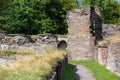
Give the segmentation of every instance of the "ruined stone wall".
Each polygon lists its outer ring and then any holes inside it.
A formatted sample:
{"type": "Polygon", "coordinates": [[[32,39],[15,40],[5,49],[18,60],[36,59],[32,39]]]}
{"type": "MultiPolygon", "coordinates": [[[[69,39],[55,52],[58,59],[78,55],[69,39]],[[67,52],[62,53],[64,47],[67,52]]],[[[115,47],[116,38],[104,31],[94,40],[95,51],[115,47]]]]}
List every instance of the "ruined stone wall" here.
{"type": "Polygon", "coordinates": [[[103,41],[99,42],[98,47],[96,51],[96,57],[97,55],[96,59],[99,63],[103,65],[108,69],[119,76],[120,76],[120,34],[119,36],[120,30],[120,26],[113,24],[102,24],[103,32],[103,41]]]}
{"type": "Polygon", "coordinates": [[[120,32],[120,26],[119,25],[111,24],[102,24],[103,34],[103,38],[105,39],[109,37],[117,32],[120,32]]]}
{"type": "Polygon", "coordinates": [[[99,45],[98,52],[98,57],[97,61],[101,64],[103,65],[108,69],[119,76],[120,76],[120,41],[116,41],[118,42],[110,42],[110,43],[106,45],[107,44],[103,44],[99,45]]]}
{"type": "Polygon", "coordinates": [[[32,41],[31,40],[30,36],[18,34],[8,34],[4,35],[4,36],[0,41],[1,45],[2,44],[14,45],[12,44],[16,45],[20,45],[18,46],[27,44],[32,41]]]}
{"type": "Polygon", "coordinates": [[[120,42],[115,42],[117,43],[111,43],[108,47],[108,52],[106,65],[107,69],[111,70],[111,71],[116,73],[116,74],[120,76],[120,42]]]}
{"type": "Polygon", "coordinates": [[[2,35],[0,38],[1,38],[0,41],[0,49],[3,50],[13,50],[26,52],[41,53],[48,49],[53,49],[55,48],[56,50],[57,46],[57,39],[56,41],[57,37],[54,35],[48,34],[42,35],[38,34],[40,35],[30,35],[16,34],[7,34],[1,33],[2,35]]]}
{"type": "Polygon", "coordinates": [[[99,16],[100,16],[100,13],[98,8],[86,7],[80,7],[82,8],[73,9],[67,13],[67,17],[68,29],[68,48],[69,58],[74,59],[94,59],[94,49],[95,45],[94,47],[96,41],[100,39],[102,34],[98,34],[99,32],[101,33],[103,31],[100,31],[102,27],[101,24],[100,20],[101,20],[99,16]]]}

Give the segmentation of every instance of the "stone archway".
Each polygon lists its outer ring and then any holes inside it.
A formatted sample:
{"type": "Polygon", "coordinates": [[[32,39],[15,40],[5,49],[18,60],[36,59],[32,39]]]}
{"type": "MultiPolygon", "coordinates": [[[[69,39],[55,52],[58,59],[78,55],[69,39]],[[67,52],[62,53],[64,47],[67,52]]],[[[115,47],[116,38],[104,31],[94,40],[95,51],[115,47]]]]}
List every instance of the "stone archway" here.
{"type": "Polygon", "coordinates": [[[58,49],[63,49],[64,51],[67,47],[67,42],[63,40],[59,42],[57,46],[58,49]]]}

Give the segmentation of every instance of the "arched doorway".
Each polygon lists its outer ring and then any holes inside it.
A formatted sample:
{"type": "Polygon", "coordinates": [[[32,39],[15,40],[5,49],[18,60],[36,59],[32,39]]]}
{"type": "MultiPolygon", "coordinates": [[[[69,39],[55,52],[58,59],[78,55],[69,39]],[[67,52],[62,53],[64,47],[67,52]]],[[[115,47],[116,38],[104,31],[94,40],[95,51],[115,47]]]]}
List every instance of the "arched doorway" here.
{"type": "Polygon", "coordinates": [[[62,41],[61,40],[57,46],[58,49],[63,49],[64,51],[67,47],[67,42],[63,40],[62,41]]]}

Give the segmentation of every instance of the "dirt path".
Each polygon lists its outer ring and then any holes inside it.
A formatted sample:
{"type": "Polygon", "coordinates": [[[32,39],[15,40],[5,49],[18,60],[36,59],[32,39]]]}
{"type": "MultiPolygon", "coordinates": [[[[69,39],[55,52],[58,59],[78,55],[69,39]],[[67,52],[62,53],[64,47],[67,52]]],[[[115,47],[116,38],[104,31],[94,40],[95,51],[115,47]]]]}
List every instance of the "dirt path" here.
{"type": "Polygon", "coordinates": [[[74,65],[75,67],[75,74],[78,79],[79,80],[97,80],[93,77],[92,73],[83,66],[81,65],[74,65]]]}

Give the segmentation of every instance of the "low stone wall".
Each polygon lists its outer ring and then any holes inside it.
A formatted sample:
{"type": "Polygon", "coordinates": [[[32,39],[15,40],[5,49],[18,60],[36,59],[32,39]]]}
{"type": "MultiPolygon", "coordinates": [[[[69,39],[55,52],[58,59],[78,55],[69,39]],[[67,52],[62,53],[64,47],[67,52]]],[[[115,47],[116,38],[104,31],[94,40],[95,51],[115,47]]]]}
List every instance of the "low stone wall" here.
{"type": "Polygon", "coordinates": [[[103,65],[108,69],[119,76],[120,76],[120,41],[113,43],[109,43],[108,45],[104,44],[103,44],[98,47],[98,57],[97,61],[101,64],[103,65]]]}
{"type": "Polygon", "coordinates": [[[58,65],[53,72],[52,76],[50,80],[61,80],[62,76],[66,66],[68,63],[68,57],[67,56],[64,58],[65,59],[59,62],[58,61],[58,65]]]}
{"type": "Polygon", "coordinates": [[[38,44],[47,43],[56,42],[57,37],[55,35],[47,34],[42,34],[34,35],[30,35],[16,34],[8,34],[4,35],[6,34],[1,34],[0,44],[4,44],[13,45],[20,45],[18,46],[23,45],[25,45],[31,43],[40,43],[38,44]]]}
{"type": "Polygon", "coordinates": [[[120,76],[120,42],[115,42],[117,43],[111,43],[108,47],[108,51],[107,62],[106,67],[111,70],[111,71],[116,73],[116,74],[120,76]]]}
{"type": "Polygon", "coordinates": [[[46,51],[47,50],[52,49],[56,49],[56,44],[52,43],[50,44],[36,44],[24,45],[20,46],[16,45],[10,45],[4,44],[0,44],[0,49],[3,50],[11,50],[23,52],[27,52],[38,53],[42,53],[46,51]]]}
{"type": "Polygon", "coordinates": [[[120,26],[119,25],[111,24],[102,24],[102,28],[103,32],[102,30],[103,34],[103,37],[104,39],[107,38],[112,35],[116,33],[116,32],[120,32],[120,26]]]}
{"type": "Polygon", "coordinates": [[[53,49],[55,48],[56,50],[57,46],[57,37],[54,35],[48,34],[42,35],[44,34],[34,35],[30,35],[16,34],[7,34],[5,35],[4,33],[0,33],[2,34],[2,37],[0,37],[1,38],[0,41],[0,49],[3,50],[12,50],[21,51],[28,52],[41,53],[45,51],[47,49],[53,49]]]}

